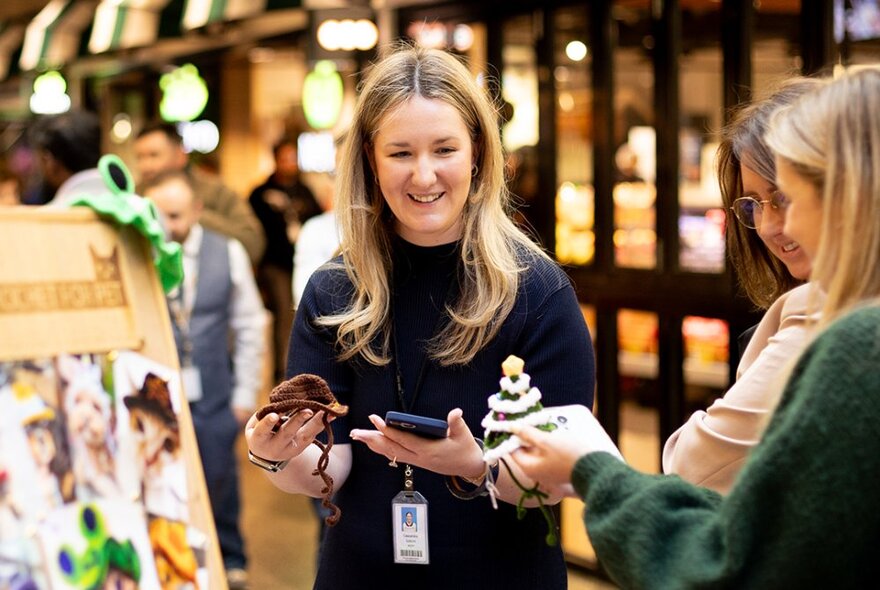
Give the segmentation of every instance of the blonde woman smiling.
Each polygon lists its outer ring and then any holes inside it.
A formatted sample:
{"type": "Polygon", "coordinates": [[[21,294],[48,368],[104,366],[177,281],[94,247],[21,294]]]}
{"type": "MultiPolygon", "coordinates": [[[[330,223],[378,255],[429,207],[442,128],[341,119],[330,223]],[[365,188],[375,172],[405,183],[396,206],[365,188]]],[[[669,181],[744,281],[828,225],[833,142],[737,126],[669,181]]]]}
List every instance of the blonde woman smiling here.
{"type": "MultiPolygon", "coordinates": [[[[593,404],[594,362],[590,338],[569,279],[509,218],[509,196],[504,183],[504,161],[496,111],[468,70],[455,57],[439,51],[405,47],[375,65],[362,85],[338,174],[337,213],[342,235],[342,256],[316,272],[305,289],[291,337],[288,374],[313,373],[322,376],[350,414],[333,422],[335,440],[328,469],[339,490],[334,499],[343,512],[338,525],[326,531],[315,588],[548,588],[566,587],[566,570],[560,547],[545,544],[545,523],[537,510],[518,521],[514,505],[521,494],[504,468],[497,473],[498,511],[484,497],[465,502],[447,489],[447,476],[470,489],[464,496],[479,496],[488,474],[477,439],[488,396],[497,391],[502,361],[511,353],[525,359],[534,383],[540,385],[546,404],[593,404]],[[401,555],[392,501],[408,481],[428,502],[414,516],[426,547],[401,555]],[[389,409],[448,420],[448,437],[436,441],[386,427],[382,418],[389,409]]],[[[300,412],[274,436],[275,413],[247,424],[248,449],[264,460],[290,462],[270,476],[274,484],[287,491],[319,497],[322,482],[311,475],[320,450],[309,444],[321,429],[320,417],[300,412]]]]}

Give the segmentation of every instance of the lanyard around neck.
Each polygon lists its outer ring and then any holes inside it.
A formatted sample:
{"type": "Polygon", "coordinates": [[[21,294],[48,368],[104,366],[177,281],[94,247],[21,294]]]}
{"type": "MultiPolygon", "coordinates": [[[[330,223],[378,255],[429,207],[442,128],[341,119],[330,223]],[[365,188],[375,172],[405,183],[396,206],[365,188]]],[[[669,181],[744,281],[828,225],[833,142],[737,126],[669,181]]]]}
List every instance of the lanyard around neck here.
{"type": "Polygon", "coordinates": [[[182,366],[188,366],[192,365],[194,348],[190,331],[190,324],[192,309],[185,304],[184,297],[184,281],[182,281],[175,296],[169,298],[168,302],[171,313],[170,316],[179,333],[181,342],[181,350],[179,350],[180,360],[182,366]]]}
{"type": "MultiPolygon", "coordinates": [[[[391,340],[394,366],[395,390],[398,404],[402,411],[409,413],[414,408],[423,384],[430,360],[430,353],[425,349],[420,366],[417,378],[408,404],[406,398],[401,369],[397,333],[393,313],[390,318],[391,340]]],[[[446,306],[450,299],[457,281],[457,276],[455,273],[449,280],[441,303],[437,320],[431,337],[439,333],[441,327],[446,317],[446,306]]]]}
{"type": "Polygon", "coordinates": [[[397,400],[403,412],[410,413],[416,402],[422,386],[429,362],[429,352],[425,351],[414,388],[412,390],[412,396],[407,405],[399,359],[400,358],[397,341],[396,330],[392,323],[392,328],[391,337],[394,356],[393,361],[395,372],[395,381],[397,400]]]}

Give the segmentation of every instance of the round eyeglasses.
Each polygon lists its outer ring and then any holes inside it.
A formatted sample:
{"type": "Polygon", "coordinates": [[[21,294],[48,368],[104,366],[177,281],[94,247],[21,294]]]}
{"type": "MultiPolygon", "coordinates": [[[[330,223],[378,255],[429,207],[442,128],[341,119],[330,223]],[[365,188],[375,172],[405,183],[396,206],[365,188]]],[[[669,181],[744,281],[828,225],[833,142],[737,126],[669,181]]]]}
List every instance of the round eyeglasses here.
{"type": "Polygon", "coordinates": [[[739,222],[746,227],[752,229],[756,229],[760,226],[764,206],[769,204],[773,210],[784,212],[789,204],[789,199],[782,193],[778,191],[774,191],[770,193],[770,199],[766,200],[761,200],[751,197],[740,197],[735,200],[730,208],[739,222]]]}

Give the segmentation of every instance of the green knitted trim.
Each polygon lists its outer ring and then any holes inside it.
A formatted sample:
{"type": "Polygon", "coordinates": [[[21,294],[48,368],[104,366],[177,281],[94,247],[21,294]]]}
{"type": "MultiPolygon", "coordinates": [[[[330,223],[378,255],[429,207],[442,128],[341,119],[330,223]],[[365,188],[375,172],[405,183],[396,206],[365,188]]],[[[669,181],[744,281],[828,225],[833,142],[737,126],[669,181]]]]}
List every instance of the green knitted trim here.
{"type": "Polygon", "coordinates": [[[516,477],[506,461],[502,457],[501,462],[507,470],[514,484],[520,489],[522,493],[516,507],[518,520],[524,519],[527,513],[527,509],[524,505],[525,501],[531,498],[536,499],[539,508],[547,524],[548,532],[545,537],[545,541],[548,546],[553,546],[557,545],[559,541],[557,532],[558,528],[555,518],[548,506],[544,504],[544,499],[549,498],[548,494],[539,489],[539,485],[537,482],[532,488],[526,488],[516,477]]]}
{"type": "Polygon", "coordinates": [[[100,159],[98,166],[106,185],[112,194],[78,196],[71,201],[71,206],[85,206],[121,225],[127,225],[132,227],[149,240],[153,248],[154,264],[158,272],[163,289],[167,294],[179,285],[183,278],[182,250],[180,244],[166,241],[164,231],[159,221],[159,215],[154,204],[149,200],[134,194],[134,184],[129,171],[117,156],[108,153],[100,159]],[[110,175],[110,166],[118,167],[125,178],[126,186],[122,187],[116,185],[110,175]]]}

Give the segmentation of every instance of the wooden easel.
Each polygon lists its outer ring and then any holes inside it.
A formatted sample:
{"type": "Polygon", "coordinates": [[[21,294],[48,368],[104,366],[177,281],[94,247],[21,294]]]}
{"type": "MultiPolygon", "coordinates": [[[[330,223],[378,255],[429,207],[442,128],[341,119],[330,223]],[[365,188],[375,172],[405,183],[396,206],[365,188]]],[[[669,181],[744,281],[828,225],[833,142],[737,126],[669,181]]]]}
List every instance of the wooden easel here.
{"type": "MultiPolygon", "coordinates": [[[[0,361],[18,361],[51,357],[61,354],[105,354],[117,350],[130,350],[175,370],[180,369],[163,291],[153,267],[149,243],[134,230],[104,222],[90,210],[81,208],[68,210],[22,207],[0,208],[0,361]]],[[[227,586],[188,404],[184,398],[177,406],[181,446],[186,464],[190,524],[207,535],[206,558],[210,588],[224,590],[227,586]]]]}

